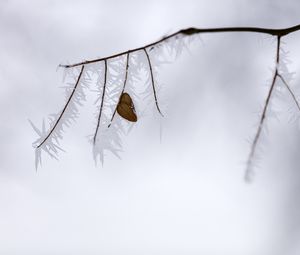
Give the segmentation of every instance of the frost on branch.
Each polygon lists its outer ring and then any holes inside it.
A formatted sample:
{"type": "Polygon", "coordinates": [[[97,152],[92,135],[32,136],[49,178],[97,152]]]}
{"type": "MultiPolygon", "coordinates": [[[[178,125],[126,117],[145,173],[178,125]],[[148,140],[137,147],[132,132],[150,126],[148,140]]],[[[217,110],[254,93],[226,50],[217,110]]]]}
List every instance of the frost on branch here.
{"type": "Polygon", "coordinates": [[[295,72],[290,72],[288,69],[288,65],[292,63],[291,62],[288,57],[289,53],[283,48],[281,50],[281,59],[282,57],[281,63],[279,67],[279,92],[278,92],[282,100],[282,101],[287,102],[288,106],[288,110],[289,116],[288,115],[289,122],[293,123],[298,121],[299,123],[300,115],[300,107],[299,103],[300,101],[299,92],[297,92],[297,88],[293,85],[295,85],[294,80],[295,72]]]}
{"type": "Polygon", "coordinates": [[[137,122],[141,121],[147,114],[157,114],[163,117],[164,108],[162,91],[162,87],[158,79],[158,70],[161,65],[167,63],[180,55],[183,50],[191,40],[192,36],[187,37],[179,34],[174,37],[150,47],[146,47],[139,50],[122,54],[120,56],[104,59],[87,64],[81,64],[75,67],[66,68],[66,75],[67,79],[71,80],[66,87],[66,103],[61,113],[49,115],[50,127],[46,130],[44,121],[41,131],[31,122],[30,122],[39,137],[33,144],[36,150],[36,167],[41,164],[41,154],[43,150],[53,158],[57,159],[58,152],[63,150],[60,146],[60,141],[63,137],[63,131],[79,116],[79,107],[85,99],[85,93],[84,89],[88,88],[89,83],[95,82],[97,96],[95,116],[95,133],[90,135],[89,139],[93,146],[93,152],[95,163],[99,161],[103,164],[105,152],[109,152],[120,158],[120,153],[122,150],[122,136],[128,134],[136,123],[130,122],[119,115],[116,110],[120,98],[123,93],[128,93],[134,104],[137,117],[137,122]]]}
{"type": "Polygon", "coordinates": [[[287,54],[281,46],[282,42],[280,36],[277,37],[276,57],[275,66],[272,78],[269,82],[269,90],[263,107],[256,134],[252,142],[251,150],[248,158],[246,171],[245,174],[245,180],[250,181],[253,179],[254,169],[258,167],[258,162],[262,153],[262,144],[266,144],[265,138],[268,132],[268,121],[271,117],[278,119],[278,115],[279,111],[274,103],[275,99],[282,99],[287,102],[287,96],[285,92],[288,92],[288,96],[293,100],[293,107],[291,108],[294,115],[297,110],[297,115],[299,119],[300,105],[298,99],[293,90],[290,86],[290,82],[292,81],[293,73],[289,72],[287,65],[289,62],[287,58],[287,54]]]}
{"type": "Polygon", "coordinates": [[[84,89],[91,79],[87,72],[83,72],[86,65],[92,74],[96,74],[98,99],[96,103],[97,107],[95,126],[95,132],[90,139],[93,145],[94,159],[103,163],[105,152],[108,151],[118,157],[122,149],[122,135],[127,134],[135,124],[127,121],[134,120],[140,122],[147,112],[160,116],[164,116],[166,109],[163,105],[162,87],[157,77],[158,68],[161,64],[166,63],[177,57],[188,44],[201,33],[214,33],[237,32],[260,33],[275,37],[277,38],[276,57],[274,72],[261,111],[256,133],[252,141],[247,163],[245,176],[246,180],[251,179],[258,155],[257,150],[261,143],[261,138],[266,130],[266,120],[276,112],[272,99],[284,90],[280,87],[285,87],[294,103],[295,109],[300,111],[300,106],[298,98],[289,84],[292,78],[285,65],[284,52],[280,45],[282,37],[300,30],[300,24],[295,26],[282,29],[274,29],[255,27],[246,27],[192,28],[183,29],[147,45],[103,58],[88,60],[79,63],[64,65],[59,65],[69,71],[74,80],[71,87],[67,87],[67,102],[59,114],[50,116],[50,129],[46,130],[44,122],[41,131],[31,123],[39,138],[34,144],[36,151],[36,167],[41,163],[41,151],[45,151],[52,157],[57,158],[57,154],[60,149],[59,143],[65,126],[69,126],[78,116],[78,106],[85,97],[84,89]],[[123,93],[127,94],[130,99],[130,108],[136,111],[137,117],[132,118],[123,118],[116,113],[123,93]],[[77,69],[78,75],[74,76],[73,71],[77,69]]]}
{"type": "Polygon", "coordinates": [[[53,158],[57,159],[58,152],[63,150],[60,146],[60,141],[63,137],[63,133],[66,127],[68,127],[78,118],[79,114],[79,106],[81,106],[83,101],[85,101],[85,94],[84,89],[87,88],[90,81],[90,77],[86,71],[84,66],[68,70],[66,76],[69,81],[66,83],[65,90],[66,103],[64,108],[59,113],[55,114],[51,114],[49,117],[49,127],[50,128],[46,129],[44,120],[41,131],[30,121],[30,123],[38,135],[40,137],[32,144],[35,149],[35,164],[36,168],[42,163],[41,158],[42,150],[48,154],[53,158]]]}
{"type": "Polygon", "coordinates": [[[162,87],[158,79],[158,69],[163,64],[170,63],[170,59],[178,56],[186,45],[186,39],[178,37],[156,46],[149,49],[145,49],[132,53],[128,53],[124,56],[118,57],[107,61],[106,80],[101,77],[105,77],[105,68],[102,67],[97,80],[98,94],[96,117],[99,121],[99,129],[96,128],[96,136],[91,135],[91,142],[94,142],[93,151],[94,159],[96,163],[99,161],[103,164],[105,153],[106,150],[120,158],[120,153],[122,150],[122,136],[127,135],[136,123],[129,122],[116,113],[116,109],[121,95],[125,92],[129,94],[132,99],[135,106],[136,114],[139,122],[144,117],[149,114],[163,116],[161,106],[164,106],[162,87]],[[103,95],[103,104],[101,99],[103,95]],[[144,77],[144,84],[142,82],[144,77]]]}

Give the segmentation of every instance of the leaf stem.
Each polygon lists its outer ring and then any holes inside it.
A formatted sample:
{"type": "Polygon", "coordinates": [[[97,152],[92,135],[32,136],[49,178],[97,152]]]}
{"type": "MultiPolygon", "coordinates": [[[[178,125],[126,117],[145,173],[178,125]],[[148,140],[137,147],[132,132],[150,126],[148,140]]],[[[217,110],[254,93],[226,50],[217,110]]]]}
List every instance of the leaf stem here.
{"type": "MultiPolygon", "coordinates": [[[[125,88],[127,81],[128,76],[129,62],[129,53],[130,55],[129,51],[126,58],[126,68],[124,82],[120,97],[121,97],[125,89],[125,88]]],[[[113,120],[116,113],[119,102],[118,100],[118,102],[113,113],[112,117],[108,126],[108,129],[111,125],[113,120]]]]}

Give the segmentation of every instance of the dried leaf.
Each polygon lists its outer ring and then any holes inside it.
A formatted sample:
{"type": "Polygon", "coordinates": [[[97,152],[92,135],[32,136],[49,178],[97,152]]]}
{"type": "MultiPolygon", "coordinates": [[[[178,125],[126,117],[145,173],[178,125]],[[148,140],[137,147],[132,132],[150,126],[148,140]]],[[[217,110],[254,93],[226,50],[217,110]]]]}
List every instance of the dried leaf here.
{"type": "Polygon", "coordinates": [[[128,93],[123,93],[120,98],[119,102],[117,106],[117,111],[120,116],[127,120],[132,122],[136,122],[137,120],[137,118],[134,105],[132,100],[128,93]]]}

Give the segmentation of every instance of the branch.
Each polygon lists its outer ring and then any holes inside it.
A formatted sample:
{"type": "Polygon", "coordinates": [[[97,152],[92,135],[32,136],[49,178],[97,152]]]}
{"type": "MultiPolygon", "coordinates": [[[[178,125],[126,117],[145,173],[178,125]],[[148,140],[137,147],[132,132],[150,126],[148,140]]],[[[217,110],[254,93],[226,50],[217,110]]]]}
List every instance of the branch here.
{"type": "Polygon", "coordinates": [[[294,100],[297,107],[300,112],[300,106],[298,101],[297,100],[295,95],[288,84],[285,80],[282,75],[278,73],[277,76],[278,74],[278,76],[282,81],[287,88],[293,99],[294,100]]]}
{"type": "Polygon", "coordinates": [[[103,87],[101,103],[99,113],[97,125],[93,140],[93,141],[94,146],[96,141],[98,130],[100,125],[100,121],[103,107],[105,92],[106,88],[107,74],[107,60],[104,60],[105,69],[104,72],[105,72],[104,79],[104,83],[103,87]]]}
{"type": "MultiPolygon", "coordinates": [[[[122,93],[124,92],[127,81],[129,65],[129,54],[140,51],[144,51],[148,62],[150,73],[153,91],[156,107],[159,113],[163,116],[159,107],[156,93],[154,77],[152,66],[148,50],[172,38],[178,39],[181,36],[189,36],[198,34],[209,33],[239,32],[262,33],[277,37],[276,66],[275,71],[270,88],[267,95],[262,113],[257,131],[253,141],[247,163],[247,167],[245,175],[245,179],[249,181],[252,168],[253,159],[256,153],[257,147],[262,131],[270,101],[275,85],[277,77],[281,79],[291,94],[300,112],[300,106],[294,94],[285,80],[279,73],[278,69],[280,54],[280,41],[282,37],[300,30],[300,24],[298,25],[282,29],[272,29],[256,27],[232,27],[210,28],[201,29],[192,27],[190,28],[179,30],[176,32],[144,46],[132,49],[105,57],[90,60],[86,60],[81,62],[67,65],[59,65],[60,67],[69,68],[81,66],[81,70],[75,85],[62,111],[52,127],[44,139],[36,148],[40,148],[51,136],[59,124],[73,97],[77,88],[86,64],[90,64],[103,61],[105,66],[104,82],[103,86],[102,97],[97,124],[97,125],[93,139],[94,146],[95,145],[100,124],[106,90],[107,76],[107,61],[110,59],[116,58],[127,54],[126,65],[126,70],[122,93]]],[[[110,123],[108,126],[109,128],[116,113],[116,108],[113,113],[110,123]]]]}
{"type": "Polygon", "coordinates": [[[240,32],[244,32],[261,33],[268,34],[273,36],[282,37],[289,34],[300,30],[300,24],[295,26],[282,29],[273,29],[254,27],[236,27],[214,28],[208,28],[204,29],[198,28],[193,28],[183,29],[176,32],[168,36],[166,36],[161,39],[149,44],[136,48],[105,57],[96,59],[83,61],[78,63],[66,65],[59,65],[60,67],[69,68],[102,61],[118,57],[126,54],[135,52],[149,48],[157,45],[169,39],[177,36],[181,34],[189,36],[191,35],[203,33],[207,33],[240,32]]]}
{"type": "Polygon", "coordinates": [[[280,53],[280,41],[281,37],[277,35],[277,39],[276,60],[276,66],[274,75],[272,81],[271,86],[268,93],[263,110],[260,120],[259,126],[252,144],[251,150],[248,158],[246,171],[245,176],[245,180],[250,182],[251,178],[252,162],[254,157],[259,139],[261,134],[265,119],[267,111],[269,105],[273,90],[274,90],[276,79],[278,75],[278,69],[280,53]]]}
{"type": "MultiPolygon", "coordinates": [[[[119,100],[120,100],[121,97],[125,89],[126,84],[128,75],[129,63],[129,55],[130,53],[127,54],[126,63],[126,68],[124,82],[123,86],[119,100]]],[[[116,113],[119,102],[118,102],[113,113],[112,117],[110,121],[110,124],[108,125],[108,129],[111,125],[113,120],[116,113]]]]}
{"type": "Polygon", "coordinates": [[[71,101],[72,98],[75,92],[78,85],[84,69],[84,65],[83,64],[79,75],[75,85],[72,92],[69,97],[59,117],[56,121],[54,125],[45,138],[37,147],[38,148],[40,148],[48,139],[54,131],[56,127],[62,118],[62,117],[68,106],[71,101]]]}
{"type": "Polygon", "coordinates": [[[145,47],[144,49],[143,49],[145,53],[147,58],[150,71],[151,78],[153,91],[155,100],[156,107],[158,111],[161,115],[162,116],[164,115],[162,114],[160,109],[158,105],[158,103],[155,87],[154,80],[153,71],[151,63],[150,58],[146,49],[145,47]]]}

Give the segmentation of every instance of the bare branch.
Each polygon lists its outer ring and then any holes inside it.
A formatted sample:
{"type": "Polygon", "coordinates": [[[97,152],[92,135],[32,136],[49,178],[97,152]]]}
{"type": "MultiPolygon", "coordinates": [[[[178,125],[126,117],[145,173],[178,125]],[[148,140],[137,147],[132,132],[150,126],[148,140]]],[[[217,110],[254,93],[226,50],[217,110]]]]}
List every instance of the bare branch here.
{"type": "Polygon", "coordinates": [[[297,105],[298,110],[300,111],[300,106],[298,101],[297,100],[295,95],[288,84],[285,80],[282,75],[278,73],[277,76],[278,74],[278,76],[282,81],[287,88],[289,92],[294,100],[296,105],[297,105]]]}
{"type": "Polygon", "coordinates": [[[69,97],[60,115],[51,129],[48,134],[44,139],[37,147],[38,148],[40,148],[48,139],[54,131],[58,124],[62,118],[68,106],[71,101],[74,94],[78,85],[84,69],[84,65],[82,65],[81,70],[75,85],[72,92],[69,97]]]}
{"type": "Polygon", "coordinates": [[[248,158],[246,171],[245,174],[245,180],[247,181],[251,181],[252,165],[257,146],[262,130],[267,111],[272,94],[273,91],[275,86],[276,79],[278,75],[278,68],[280,53],[280,43],[281,37],[277,35],[277,39],[276,60],[276,66],[271,85],[265,102],[262,114],[260,120],[259,126],[252,144],[250,153],[248,158]]]}
{"type": "Polygon", "coordinates": [[[153,91],[155,100],[155,103],[158,111],[161,115],[162,116],[164,115],[162,114],[160,109],[158,105],[158,102],[156,93],[154,80],[153,71],[151,63],[150,58],[149,56],[146,48],[143,49],[145,53],[147,58],[150,71],[151,78],[153,91]]]}
{"type": "MultiPolygon", "coordinates": [[[[124,82],[121,94],[122,95],[125,89],[125,88],[127,81],[128,74],[129,64],[129,57],[130,53],[128,52],[126,60],[126,68],[124,82]]],[[[108,126],[108,129],[111,125],[113,120],[116,113],[118,104],[120,102],[118,102],[113,113],[110,123],[108,126]]],[[[121,99],[121,96],[120,97],[121,99]]]]}
{"type": "Polygon", "coordinates": [[[98,131],[100,124],[101,117],[104,101],[105,92],[106,88],[107,74],[107,60],[104,60],[105,69],[104,72],[105,72],[104,77],[104,81],[102,95],[101,103],[99,111],[98,120],[96,129],[93,140],[93,144],[95,145],[96,140],[98,132],[98,131]]]}
{"type": "Polygon", "coordinates": [[[282,37],[289,34],[300,30],[300,24],[295,26],[283,29],[273,29],[254,27],[236,27],[214,28],[208,28],[204,29],[198,28],[193,28],[183,29],[176,32],[168,36],[166,36],[161,39],[149,44],[136,48],[115,54],[106,57],[90,60],[85,61],[73,64],[65,65],[58,65],[61,67],[69,68],[86,64],[89,64],[118,57],[126,54],[136,52],[142,50],[146,48],[153,47],[169,39],[177,36],[181,34],[189,36],[191,35],[203,33],[209,33],[232,32],[245,32],[260,33],[269,34],[269,35],[282,37]]]}

